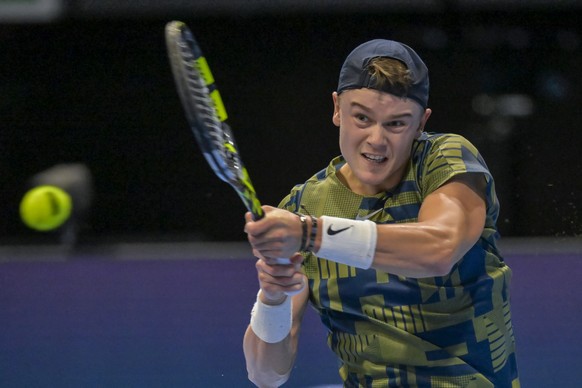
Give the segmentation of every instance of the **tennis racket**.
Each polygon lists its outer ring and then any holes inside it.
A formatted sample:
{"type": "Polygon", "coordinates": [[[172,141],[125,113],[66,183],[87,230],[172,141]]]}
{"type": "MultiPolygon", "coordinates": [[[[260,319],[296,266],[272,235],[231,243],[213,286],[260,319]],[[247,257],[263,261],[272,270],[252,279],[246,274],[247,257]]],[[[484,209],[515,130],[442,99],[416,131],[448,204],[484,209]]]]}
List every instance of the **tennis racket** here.
{"type": "Polygon", "coordinates": [[[171,21],[166,25],[165,34],[168,54],[176,85],[191,129],[205,158],[216,175],[222,180],[232,186],[241,199],[245,206],[252,214],[255,220],[262,218],[264,214],[248,173],[240,157],[233,133],[226,121],[228,116],[220,94],[209,66],[198,44],[190,30],[185,23],[178,21],[171,21]]]}

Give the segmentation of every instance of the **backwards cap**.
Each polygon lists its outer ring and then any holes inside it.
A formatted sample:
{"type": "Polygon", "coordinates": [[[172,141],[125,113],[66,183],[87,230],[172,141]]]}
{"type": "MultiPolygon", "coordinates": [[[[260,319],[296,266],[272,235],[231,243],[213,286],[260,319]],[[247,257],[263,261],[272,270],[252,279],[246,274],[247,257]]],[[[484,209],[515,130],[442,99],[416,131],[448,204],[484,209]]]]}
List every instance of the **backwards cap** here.
{"type": "Polygon", "coordinates": [[[349,89],[371,88],[385,92],[392,93],[390,86],[387,84],[381,87],[376,86],[376,81],[369,75],[368,66],[371,59],[380,57],[391,58],[398,60],[404,64],[410,72],[412,82],[406,93],[406,97],[417,101],[423,108],[427,108],[429,93],[429,86],[428,69],[422,60],[413,49],[406,45],[395,41],[376,39],[362,44],[354,49],[347,57],[341,69],[339,78],[337,94],[349,89]]]}

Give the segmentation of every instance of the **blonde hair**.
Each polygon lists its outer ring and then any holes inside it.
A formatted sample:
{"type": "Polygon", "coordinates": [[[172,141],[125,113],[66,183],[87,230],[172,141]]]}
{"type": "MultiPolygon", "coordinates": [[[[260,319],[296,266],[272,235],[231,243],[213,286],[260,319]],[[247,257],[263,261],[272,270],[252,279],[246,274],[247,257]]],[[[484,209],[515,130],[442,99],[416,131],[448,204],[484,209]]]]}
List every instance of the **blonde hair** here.
{"type": "Polygon", "coordinates": [[[387,89],[393,94],[401,97],[405,97],[412,82],[410,71],[403,62],[392,58],[382,57],[378,57],[370,60],[368,67],[368,71],[374,84],[375,88],[382,90],[387,89]]]}

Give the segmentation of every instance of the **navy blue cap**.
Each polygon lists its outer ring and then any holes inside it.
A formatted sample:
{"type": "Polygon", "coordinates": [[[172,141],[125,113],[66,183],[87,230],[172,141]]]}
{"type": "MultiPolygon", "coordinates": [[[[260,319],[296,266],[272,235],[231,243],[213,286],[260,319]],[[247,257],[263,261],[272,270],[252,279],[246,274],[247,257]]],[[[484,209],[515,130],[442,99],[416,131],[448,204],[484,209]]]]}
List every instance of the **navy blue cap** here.
{"type": "Polygon", "coordinates": [[[338,94],[346,90],[353,89],[367,88],[374,89],[394,94],[389,85],[385,85],[381,87],[377,87],[368,70],[368,66],[371,59],[381,57],[392,58],[400,61],[409,69],[412,82],[406,93],[406,97],[417,101],[423,108],[427,107],[429,95],[429,84],[428,69],[422,60],[413,49],[406,45],[395,41],[376,39],[362,44],[353,50],[346,59],[341,69],[339,79],[337,92],[338,94]]]}

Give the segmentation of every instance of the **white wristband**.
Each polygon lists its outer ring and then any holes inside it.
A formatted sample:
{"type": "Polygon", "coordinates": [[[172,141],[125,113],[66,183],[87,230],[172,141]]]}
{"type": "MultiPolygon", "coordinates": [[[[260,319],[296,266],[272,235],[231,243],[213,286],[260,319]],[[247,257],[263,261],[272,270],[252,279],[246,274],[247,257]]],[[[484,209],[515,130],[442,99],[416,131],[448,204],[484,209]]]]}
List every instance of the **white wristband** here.
{"type": "Polygon", "coordinates": [[[361,221],[327,216],[322,216],[322,234],[321,245],[316,255],[336,262],[360,268],[367,269],[371,267],[375,252],[377,240],[377,232],[376,225],[373,221],[365,220],[361,221]]]}
{"type": "Polygon", "coordinates": [[[262,302],[259,297],[261,291],[259,290],[256,301],[251,312],[251,319],[250,324],[253,331],[262,341],[269,343],[276,343],[282,341],[290,332],[292,324],[292,308],[291,297],[287,296],[284,302],[279,305],[267,305],[262,302]]]}

